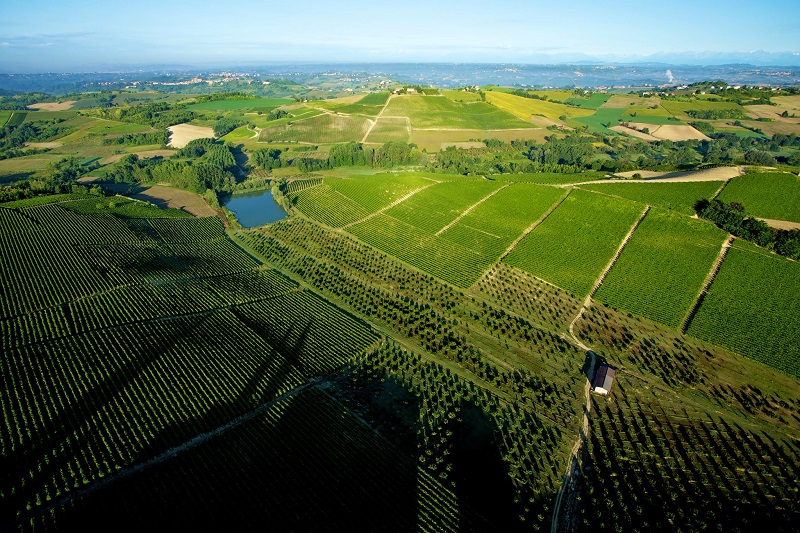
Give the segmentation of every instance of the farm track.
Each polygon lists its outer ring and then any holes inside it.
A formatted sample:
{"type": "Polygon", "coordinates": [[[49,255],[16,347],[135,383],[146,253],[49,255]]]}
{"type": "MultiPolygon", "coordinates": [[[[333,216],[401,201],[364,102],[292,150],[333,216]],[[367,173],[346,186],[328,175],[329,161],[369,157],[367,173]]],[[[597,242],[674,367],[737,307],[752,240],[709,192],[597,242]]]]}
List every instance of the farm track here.
{"type": "Polygon", "coordinates": [[[465,210],[452,221],[437,232],[436,231],[435,236],[439,236],[453,226],[480,205],[505,188],[511,185],[511,183],[509,183],[495,190],[474,204],[469,207],[465,210]]]}
{"type": "Polygon", "coordinates": [[[569,495],[573,489],[573,476],[579,470],[581,448],[588,441],[589,429],[589,417],[591,410],[591,401],[590,394],[591,384],[589,378],[596,365],[596,354],[575,335],[574,326],[592,304],[592,298],[626,246],[636,230],[650,210],[651,206],[647,205],[640,216],[631,228],[621,243],[616,252],[596,281],[592,289],[584,301],[578,313],[570,323],[568,330],[571,342],[590,355],[591,359],[584,388],[585,400],[584,410],[578,437],[571,451],[563,481],[555,501],[551,523],[551,533],[558,533],[558,519],[563,503],[565,494],[569,495]]]}
{"type": "Polygon", "coordinates": [[[524,230],[520,236],[515,239],[492,266],[493,268],[504,259],[519,243],[519,242],[535,229],[549,217],[566,199],[571,193],[573,189],[571,188],[557,201],[538,219],[532,223],[529,227],[524,230]]]}
{"type": "Polygon", "coordinates": [[[706,295],[718,273],[725,258],[734,240],[734,235],[728,235],[721,248],[713,264],[706,277],[700,290],[688,312],[684,318],[678,331],[682,334],[685,334],[706,295]]]}
{"type": "Polygon", "coordinates": [[[377,211],[359,220],[341,227],[340,229],[344,230],[349,227],[359,224],[381,214],[427,188],[437,184],[437,181],[414,190],[377,211]]]}
{"type": "Polygon", "coordinates": [[[392,99],[394,95],[390,95],[378,114],[376,115],[374,120],[370,121],[370,126],[365,133],[361,141],[362,144],[365,143],[370,133],[374,127],[377,123],[379,119],[384,112],[389,103],[392,99]]]}

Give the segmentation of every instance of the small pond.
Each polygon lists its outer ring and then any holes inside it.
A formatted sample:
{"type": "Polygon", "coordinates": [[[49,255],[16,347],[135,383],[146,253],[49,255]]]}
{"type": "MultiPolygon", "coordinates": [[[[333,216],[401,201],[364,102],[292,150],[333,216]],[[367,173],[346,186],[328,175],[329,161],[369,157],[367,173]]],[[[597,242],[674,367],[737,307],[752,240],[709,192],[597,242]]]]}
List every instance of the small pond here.
{"type": "Polygon", "coordinates": [[[274,200],[270,190],[262,190],[258,191],[233,194],[223,201],[223,206],[233,212],[240,224],[245,228],[250,228],[278,221],[288,216],[283,210],[274,200]]]}

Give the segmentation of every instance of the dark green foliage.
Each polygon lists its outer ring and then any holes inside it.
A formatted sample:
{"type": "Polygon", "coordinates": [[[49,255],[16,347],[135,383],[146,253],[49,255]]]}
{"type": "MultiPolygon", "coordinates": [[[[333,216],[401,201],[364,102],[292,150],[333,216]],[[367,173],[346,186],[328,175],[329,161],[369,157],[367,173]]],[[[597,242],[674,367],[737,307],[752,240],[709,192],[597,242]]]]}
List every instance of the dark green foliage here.
{"type": "Polygon", "coordinates": [[[214,134],[218,137],[221,137],[229,133],[235,129],[247,123],[243,118],[231,117],[225,117],[215,120],[213,127],[214,134]]]}
{"type": "Polygon", "coordinates": [[[117,144],[122,145],[150,145],[155,144],[163,146],[166,146],[169,140],[169,132],[165,129],[160,131],[147,133],[131,133],[112,138],[104,139],[103,143],[109,145],[117,144]]]}
{"type": "Polygon", "coordinates": [[[719,200],[715,199],[710,201],[706,200],[698,201],[695,207],[698,215],[711,221],[724,230],[738,237],[754,242],[760,246],[773,250],[777,253],[795,259],[800,259],[800,230],[784,230],[771,228],[768,224],[754,217],[748,216],[743,205],[733,202],[727,204],[719,200]]]}

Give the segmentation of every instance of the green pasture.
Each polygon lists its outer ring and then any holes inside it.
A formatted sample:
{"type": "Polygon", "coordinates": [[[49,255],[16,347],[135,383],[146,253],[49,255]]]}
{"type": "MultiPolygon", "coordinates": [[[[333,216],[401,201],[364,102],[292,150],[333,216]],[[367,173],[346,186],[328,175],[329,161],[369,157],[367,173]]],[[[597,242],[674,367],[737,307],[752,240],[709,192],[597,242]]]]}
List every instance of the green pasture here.
{"type": "Polygon", "coordinates": [[[597,110],[607,102],[613,95],[609,93],[605,93],[595,92],[587,97],[579,96],[572,96],[566,99],[565,103],[575,106],[583,108],[597,110]]]}
{"type": "Polygon", "coordinates": [[[263,142],[292,141],[315,143],[360,142],[369,127],[369,119],[358,117],[323,113],[307,119],[291,121],[265,127],[260,133],[259,140],[263,142]]]}
{"type": "Polygon", "coordinates": [[[187,106],[187,109],[197,111],[243,111],[252,110],[258,108],[274,108],[293,103],[293,100],[285,98],[252,98],[250,99],[225,99],[191,104],[187,106]]]}
{"type": "Polygon", "coordinates": [[[492,129],[513,129],[533,127],[529,122],[521,120],[508,112],[483,102],[469,103],[459,103],[440,96],[401,96],[391,99],[384,113],[389,116],[407,116],[410,120],[413,128],[442,128],[487,130],[492,129]]]}

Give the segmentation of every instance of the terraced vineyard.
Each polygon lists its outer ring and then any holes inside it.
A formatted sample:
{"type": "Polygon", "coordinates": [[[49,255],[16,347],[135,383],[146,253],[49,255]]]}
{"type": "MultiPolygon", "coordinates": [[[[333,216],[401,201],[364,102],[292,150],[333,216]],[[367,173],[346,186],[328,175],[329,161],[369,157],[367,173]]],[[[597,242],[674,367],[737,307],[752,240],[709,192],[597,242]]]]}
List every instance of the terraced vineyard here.
{"type": "Polygon", "coordinates": [[[594,283],[614,254],[625,236],[642,212],[641,206],[630,201],[617,199],[575,189],[547,219],[521,241],[504,260],[507,264],[514,266],[561,287],[580,297],[588,295],[594,283]]]}
{"type": "Polygon", "coordinates": [[[691,308],[726,238],[727,234],[710,223],[653,208],[645,217],[605,279],[595,297],[610,306],[642,316],[677,329],[691,308]]]}
{"type": "Polygon", "coordinates": [[[794,376],[800,377],[800,329],[796,326],[800,320],[800,300],[796,297],[800,292],[800,269],[797,262],[785,259],[758,248],[754,245],[736,240],[723,262],[722,266],[688,329],[689,334],[730,349],[794,376]]]}

